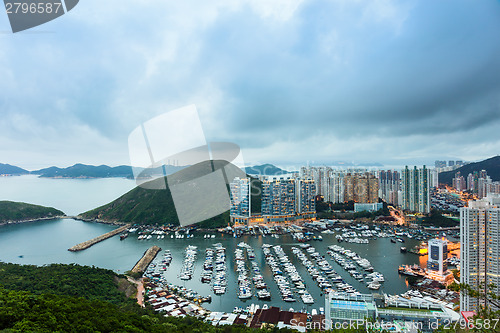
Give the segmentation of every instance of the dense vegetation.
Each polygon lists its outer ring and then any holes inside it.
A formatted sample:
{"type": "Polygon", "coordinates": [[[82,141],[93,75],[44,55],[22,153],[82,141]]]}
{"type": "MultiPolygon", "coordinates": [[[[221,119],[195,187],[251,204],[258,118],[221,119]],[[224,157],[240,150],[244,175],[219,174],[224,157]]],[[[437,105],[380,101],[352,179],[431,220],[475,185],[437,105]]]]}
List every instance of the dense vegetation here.
{"type": "Polygon", "coordinates": [[[54,208],[24,203],[19,202],[5,201],[0,201],[0,224],[10,221],[14,221],[15,222],[29,220],[43,218],[47,218],[65,215],[63,212],[54,208]]]}
{"type": "Polygon", "coordinates": [[[0,175],[18,175],[27,174],[30,172],[26,170],[19,167],[7,164],[0,163],[0,175]]]}
{"type": "Polygon", "coordinates": [[[452,219],[446,217],[442,215],[442,211],[436,210],[437,209],[432,209],[430,214],[429,215],[429,216],[424,217],[421,223],[421,224],[425,226],[444,227],[455,227],[460,226],[458,222],[452,219]]]}
{"type": "Polygon", "coordinates": [[[52,264],[47,266],[21,265],[0,262],[0,284],[7,289],[30,292],[34,294],[51,294],[81,297],[91,300],[107,301],[119,305],[129,300],[122,291],[126,291],[130,294],[135,292],[130,290],[130,285],[126,280],[124,276],[119,276],[110,270],[95,267],[81,266],[74,264],[52,264]]]}
{"type": "Polygon", "coordinates": [[[452,185],[452,180],[455,176],[456,173],[460,171],[462,176],[467,177],[469,173],[478,172],[482,170],[486,170],[488,175],[492,178],[493,181],[500,181],[500,156],[496,156],[479,162],[468,164],[457,169],[452,171],[443,172],[439,173],[439,183],[450,185],[452,185]]]}
{"type": "Polygon", "coordinates": [[[51,167],[42,169],[32,172],[32,174],[40,175],[40,177],[51,177],[74,178],[97,178],[120,177],[134,178],[131,166],[123,166],[111,167],[104,165],[96,166],[80,164],[76,164],[67,168],[51,167]]]}
{"type": "Polygon", "coordinates": [[[373,212],[363,211],[355,213],[353,212],[354,208],[354,201],[351,201],[343,203],[336,203],[326,202],[319,200],[316,203],[316,208],[318,213],[318,217],[322,219],[351,219],[366,218],[373,219],[379,216],[389,216],[390,214],[387,204],[383,201],[383,208],[377,211],[373,212]]]}

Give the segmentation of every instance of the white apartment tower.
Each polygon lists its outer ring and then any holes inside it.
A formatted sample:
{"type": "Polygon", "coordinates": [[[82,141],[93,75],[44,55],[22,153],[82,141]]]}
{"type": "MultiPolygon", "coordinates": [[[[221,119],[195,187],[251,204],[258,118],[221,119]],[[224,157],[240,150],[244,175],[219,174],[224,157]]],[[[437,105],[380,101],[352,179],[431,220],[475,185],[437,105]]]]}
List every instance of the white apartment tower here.
{"type": "Polygon", "coordinates": [[[401,205],[403,209],[416,212],[425,213],[430,213],[430,195],[429,191],[430,187],[430,171],[424,166],[418,170],[416,166],[412,169],[410,169],[406,166],[404,170],[402,170],[401,176],[402,198],[401,205]]]}
{"type": "MultiPolygon", "coordinates": [[[[496,195],[491,195],[481,200],[469,202],[469,207],[460,208],[461,267],[460,282],[468,285],[474,289],[484,294],[491,292],[500,295],[500,200],[500,196],[496,195]],[[489,284],[494,284],[496,288],[490,289],[489,284]]],[[[484,302],[484,300],[471,297],[461,292],[460,301],[460,305],[461,311],[473,311],[478,310],[479,305],[487,305],[494,309],[498,309],[498,303],[494,304],[489,301],[484,302]]]]}
{"type": "Polygon", "coordinates": [[[230,216],[251,216],[250,189],[250,180],[247,178],[242,178],[236,177],[230,184],[231,199],[230,206],[230,216]]]}

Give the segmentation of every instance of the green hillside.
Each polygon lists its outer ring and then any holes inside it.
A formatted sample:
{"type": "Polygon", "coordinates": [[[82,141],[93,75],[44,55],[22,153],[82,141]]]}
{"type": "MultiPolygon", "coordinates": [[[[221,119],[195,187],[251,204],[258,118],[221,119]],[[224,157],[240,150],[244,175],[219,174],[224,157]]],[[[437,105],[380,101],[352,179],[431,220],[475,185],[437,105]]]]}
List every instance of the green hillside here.
{"type": "MultiPolygon", "coordinates": [[[[79,215],[85,219],[98,219],[113,222],[120,221],[141,224],[171,224],[178,225],[179,221],[170,190],[169,185],[174,185],[181,184],[208,174],[214,169],[218,171],[221,167],[225,168],[228,179],[236,176],[245,177],[246,175],[237,167],[222,161],[212,161],[214,162],[201,163],[185,169],[165,178],[159,178],[141,185],[135,188],[113,201],[105,205],[79,215]]],[[[200,227],[212,228],[226,226],[229,222],[229,212],[226,212],[197,224],[200,227]]],[[[254,211],[260,211],[260,191],[255,189],[252,193],[252,203],[254,211]]],[[[203,212],[194,200],[192,206],[193,212],[203,212]]],[[[257,189],[260,185],[259,180],[252,180],[257,189]]]]}
{"type": "Polygon", "coordinates": [[[11,221],[12,222],[17,222],[21,221],[37,219],[42,218],[47,218],[66,215],[63,212],[54,208],[42,206],[19,202],[5,201],[0,201],[0,224],[11,221]]]}
{"type": "Polygon", "coordinates": [[[135,294],[135,286],[131,285],[127,281],[124,276],[120,276],[110,270],[94,267],[75,265],[77,264],[53,264],[45,266],[26,265],[22,265],[0,262],[0,285],[7,289],[21,291],[27,291],[34,294],[50,294],[70,296],[83,297],[89,300],[107,301],[117,305],[126,303],[131,305],[130,300],[123,291],[127,291],[130,295],[135,294]]]}
{"type": "Polygon", "coordinates": [[[478,172],[482,170],[486,170],[488,175],[492,178],[493,181],[500,181],[500,156],[496,156],[479,162],[468,164],[457,169],[452,171],[443,172],[439,173],[439,183],[443,184],[452,185],[452,180],[457,172],[460,172],[462,176],[467,177],[469,173],[478,172]]]}

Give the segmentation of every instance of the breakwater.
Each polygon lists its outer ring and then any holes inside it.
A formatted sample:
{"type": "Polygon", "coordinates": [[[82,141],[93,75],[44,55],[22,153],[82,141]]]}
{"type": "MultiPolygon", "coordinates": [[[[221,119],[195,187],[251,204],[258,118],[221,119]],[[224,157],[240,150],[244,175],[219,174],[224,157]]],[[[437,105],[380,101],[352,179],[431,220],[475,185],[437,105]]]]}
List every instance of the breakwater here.
{"type": "Polygon", "coordinates": [[[152,246],[145,252],[143,256],[136,264],[133,268],[131,272],[134,273],[144,273],[144,272],[147,268],[151,262],[156,256],[159,251],[161,251],[161,248],[157,246],[152,246]]]}
{"type": "Polygon", "coordinates": [[[84,250],[95,244],[100,242],[111,237],[124,231],[131,226],[127,224],[102,235],[87,241],[78,244],[68,249],[68,251],[72,251],[73,252],[84,250]]]}

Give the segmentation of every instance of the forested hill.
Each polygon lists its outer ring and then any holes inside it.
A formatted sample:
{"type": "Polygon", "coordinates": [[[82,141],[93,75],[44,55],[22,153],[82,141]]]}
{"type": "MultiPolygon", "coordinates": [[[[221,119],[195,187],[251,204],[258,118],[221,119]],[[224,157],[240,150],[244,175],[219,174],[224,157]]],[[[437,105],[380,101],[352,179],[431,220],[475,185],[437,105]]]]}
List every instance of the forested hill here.
{"type": "MultiPolygon", "coordinates": [[[[141,187],[137,187],[113,201],[105,205],[89,211],[79,214],[84,219],[96,219],[111,222],[127,222],[141,224],[169,224],[178,225],[179,221],[176,210],[170,190],[169,183],[178,181],[180,183],[187,179],[194,179],[203,175],[206,165],[197,165],[184,169],[174,175],[160,178],[145,184],[141,187]],[[163,187],[165,189],[156,189],[163,187]]],[[[214,228],[225,226],[229,223],[229,211],[197,224],[199,227],[214,228]]],[[[252,211],[260,211],[260,181],[253,179],[254,188],[252,198],[252,211]]],[[[193,201],[192,206],[192,210],[203,209],[193,201]]],[[[246,176],[240,169],[237,169],[241,176],[246,176]]],[[[218,162],[214,161],[217,170],[218,162]]]]}
{"type": "Polygon", "coordinates": [[[460,172],[465,179],[469,173],[473,173],[475,171],[479,172],[482,170],[486,170],[487,174],[491,177],[493,181],[500,181],[500,156],[496,156],[491,158],[478,162],[468,164],[461,167],[455,170],[451,171],[443,172],[439,173],[439,183],[443,184],[452,185],[452,180],[457,172],[460,172]]]}
{"type": "Polygon", "coordinates": [[[60,168],[55,166],[34,171],[30,173],[38,175],[41,177],[60,178],[101,178],[120,177],[133,178],[133,172],[131,167],[123,165],[122,166],[112,167],[105,165],[96,166],[80,164],[76,164],[66,168],[60,168]]]}
{"type": "Polygon", "coordinates": [[[45,218],[49,218],[66,215],[61,211],[54,208],[42,206],[19,202],[5,201],[0,201],[0,224],[11,222],[20,222],[28,220],[33,220],[45,218]]]}
{"type": "Polygon", "coordinates": [[[22,291],[27,291],[34,294],[50,294],[81,297],[91,300],[107,301],[119,305],[130,300],[125,293],[126,290],[129,295],[135,294],[135,290],[130,292],[129,284],[123,281],[126,277],[118,275],[110,270],[95,267],[81,266],[74,264],[53,264],[45,266],[26,265],[22,265],[0,262],[0,285],[7,289],[22,291]]]}

